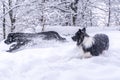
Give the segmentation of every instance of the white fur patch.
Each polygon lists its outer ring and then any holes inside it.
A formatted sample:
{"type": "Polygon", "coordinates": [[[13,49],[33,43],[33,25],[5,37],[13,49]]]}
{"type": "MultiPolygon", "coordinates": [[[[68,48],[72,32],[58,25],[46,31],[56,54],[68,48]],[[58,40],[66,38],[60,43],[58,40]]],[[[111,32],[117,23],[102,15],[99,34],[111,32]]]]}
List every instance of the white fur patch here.
{"type": "Polygon", "coordinates": [[[86,53],[83,51],[82,46],[77,47],[79,48],[80,54],[79,54],[81,59],[93,57],[92,56],[90,52],[86,52],[86,53]]]}
{"type": "Polygon", "coordinates": [[[91,58],[92,56],[90,52],[87,52],[83,54],[82,59],[87,58],[91,58]]]}
{"type": "Polygon", "coordinates": [[[79,46],[80,56],[84,55],[85,54],[83,50],[82,46],[79,46]]]}
{"type": "Polygon", "coordinates": [[[94,38],[90,37],[85,37],[82,44],[86,47],[84,48],[88,48],[91,47],[94,43],[94,38]]]}

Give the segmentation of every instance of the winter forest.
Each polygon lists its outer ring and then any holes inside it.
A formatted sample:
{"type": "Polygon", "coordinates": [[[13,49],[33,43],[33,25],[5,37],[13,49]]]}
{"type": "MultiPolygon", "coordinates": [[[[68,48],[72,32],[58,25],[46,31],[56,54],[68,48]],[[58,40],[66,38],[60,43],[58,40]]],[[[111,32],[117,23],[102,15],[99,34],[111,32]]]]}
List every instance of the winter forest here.
{"type": "MultiPolygon", "coordinates": [[[[38,26],[43,28],[41,29],[44,30],[44,27],[49,25],[50,26],[59,26],[57,25],[64,26],[72,26],[77,27],[75,26],[82,27],[96,27],[107,26],[105,27],[114,26],[119,26],[120,24],[120,0],[0,0],[0,6],[1,4],[0,11],[0,36],[3,38],[1,39],[5,39],[6,35],[11,32],[19,32],[27,28],[31,28],[34,29],[38,26]]],[[[41,31],[40,29],[39,31],[41,31]]]]}
{"type": "Polygon", "coordinates": [[[0,0],[0,80],[120,80],[120,22],[120,0],[0,0]]]}

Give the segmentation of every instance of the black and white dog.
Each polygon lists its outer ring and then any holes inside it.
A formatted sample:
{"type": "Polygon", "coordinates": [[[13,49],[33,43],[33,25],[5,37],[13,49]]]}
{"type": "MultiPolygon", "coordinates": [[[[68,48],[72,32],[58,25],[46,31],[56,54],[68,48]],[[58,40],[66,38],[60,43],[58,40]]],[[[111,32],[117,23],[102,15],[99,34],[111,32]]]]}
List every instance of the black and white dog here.
{"type": "Polygon", "coordinates": [[[83,53],[82,59],[83,58],[88,58],[93,56],[97,56],[103,53],[104,50],[108,50],[109,46],[109,39],[107,35],[105,34],[97,34],[93,37],[90,37],[86,32],[86,28],[82,28],[84,29],[80,29],[74,34],[76,35],[72,37],[72,40],[77,42],[77,45],[80,49],[81,47],[81,49],[83,53]]]}
{"type": "Polygon", "coordinates": [[[47,31],[47,32],[33,33],[9,33],[6,40],[4,41],[6,44],[12,44],[9,49],[7,52],[11,52],[15,50],[20,48],[22,46],[32,41],[34,37],[35,40],[36,38],[44,40],[53,40],[53,39],[61,41],[65,41],[66,39],[60,36],[57,32],[53,31],[47,31]],[[12,43],[16,42],[17,43],[13,44],[12,43]]]}

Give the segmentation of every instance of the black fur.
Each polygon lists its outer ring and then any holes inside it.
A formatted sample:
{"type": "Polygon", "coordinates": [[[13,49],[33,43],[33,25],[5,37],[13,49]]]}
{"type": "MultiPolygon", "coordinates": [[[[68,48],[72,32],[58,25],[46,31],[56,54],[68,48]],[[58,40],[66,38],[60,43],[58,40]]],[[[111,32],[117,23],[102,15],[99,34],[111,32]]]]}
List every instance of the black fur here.
{"type": "Polygon", "coordinates": [[[84,53],[89,52],[91,52],[89,53],[93,56],[97,56],[101,54],[102,54],[103,51],[108,49],[109,47],[109,39],[107,35],[105,34],[96,34],[93,38],[92,36],[93,40],[93,43],[90,45],[92,46],[86,47],[84,42],[83,44],[83,42],[86,36],[87,38],[90,37],[86,32],[86,30],[84,27],[82,30],[80,29],[74,34],[76,35],[72,37],[73,41],[76,41],[77,42],[77,46],[81,46],[84,52],[84,53]]]}
{"type": "Polygon", "coordinates": [[[14,42],[16,42],[16,44],[11,45],[9,50],[7,51],[10,52],[17,49],[31,41],[32,41],[33,38],[40,38],[44,40],[50,40],[55,39],[61,41],[65,41],[66,39],[61,37],[57,32],[53,31],[47,31],[47,32],[33,33],[9,33],[6,40],[4,41],[6,44],[10,44],[14,42]]]}

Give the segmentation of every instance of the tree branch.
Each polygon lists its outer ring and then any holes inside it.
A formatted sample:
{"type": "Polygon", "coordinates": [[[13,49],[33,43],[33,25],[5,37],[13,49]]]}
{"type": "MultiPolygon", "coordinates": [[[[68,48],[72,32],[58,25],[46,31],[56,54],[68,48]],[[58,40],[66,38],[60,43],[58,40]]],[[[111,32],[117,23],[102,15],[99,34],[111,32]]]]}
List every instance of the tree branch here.
{"type": "Polygon", "coordinates": [[[4,15],[0,17],[1,18],[5,17],[10,11],[16,8],[21,6],[22,5],[17,5],[13,7],[7,11],[4,15]]]}
{"type": "Polygon", "coordinates": [[[72,13],[69,11],[67,11],[60,8],[53,6],[55,7],[52,6],[51,8],[54,8],[60,10],[61,12],[72,13]]]}
{"type": "Polygon", "coordinates": [[[109,12],[108,11],[99,7],[95,6],[90,6],[96,8],[105,12],[109,12]]]}

